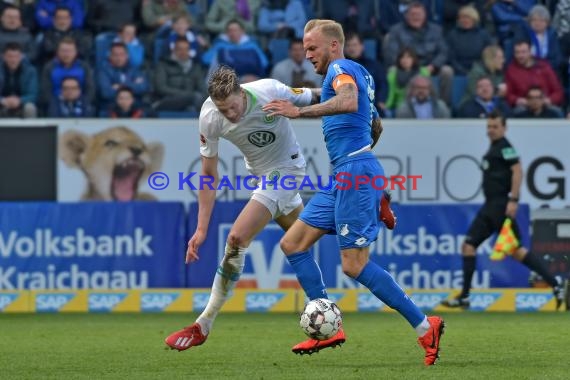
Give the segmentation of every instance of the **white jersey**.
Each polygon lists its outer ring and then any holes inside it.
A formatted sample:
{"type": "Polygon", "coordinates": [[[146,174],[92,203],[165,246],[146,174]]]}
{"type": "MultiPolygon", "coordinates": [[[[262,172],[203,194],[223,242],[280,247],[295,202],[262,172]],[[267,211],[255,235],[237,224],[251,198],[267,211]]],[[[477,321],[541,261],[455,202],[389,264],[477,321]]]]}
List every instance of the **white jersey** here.
{"type": "Polygon", "coordinates": [[[253,175],[262,175],[276,168],[297,167],[305,167],[305,162],[295,135],[288,118],[281,116],[268,117],[262,109],[264,105],[273,100],[280,99],[288,100],[299,106],[310,105],[312,94],[309,89],[291,88],[274,79],[264,79],[241,85],[247,95],[247,108],[244,115],[238,123],[230,123],[218,109],[209,97],[202,106],[199,120],[200,140],[200,154],[206,157],[215,157],[218,153],[218,145],[220,136],[227,139],[239,148],[244,156],[246,167],[253,175]]]}

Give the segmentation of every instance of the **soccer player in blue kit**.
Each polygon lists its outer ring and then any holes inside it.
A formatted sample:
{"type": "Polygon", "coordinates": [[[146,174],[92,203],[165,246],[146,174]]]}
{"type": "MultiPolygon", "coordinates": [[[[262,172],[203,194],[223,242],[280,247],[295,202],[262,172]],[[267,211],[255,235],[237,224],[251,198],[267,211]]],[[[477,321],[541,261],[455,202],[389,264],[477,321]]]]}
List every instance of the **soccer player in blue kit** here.
{"type": "MultiPolygon", "coordinates": [[[[444,321],[438,316],[427,317],[405,293],[388,272],[369,259],[369,245],[376,240],[379,232],[381,219],[379,206],[383,196],[382,183],[362,183],[364,178],[371,179],[384,174],[384,169],[371,151],[382,130],[381,122],[374,104],[374,82],[368,71],[360,65],[344,58],[344,34],[341,25],[333,21],[314,19],[305,25],[303,41],[306,57],[314,66],[316,73],[326,75],[322,87],[320,103],[309,106],[299,107],[286,100],[275,100],[266,104],[263,109],[270,115],[282,115],[290,118],[309,117],[322,117],[324,138],[335,178],[332,187],[316,194],[281,240],[281,247],[296,273],[302,287],[310,299],[326,297],[326,292],[322,277],[307,251],[319,238],[328,233],[336,233],[341,251],[341,260],[343,272],[366,287],[381,301],[401,314],[417,332],[419,345],[425,350],[424,365],[434,365],[439,356],[440,340],[444,327],[444,321]],[[337,173],[343,173],[344,177],[341,185],[337,179],[337,173]],[[347,175],[353,182],[349,189],[346,183],[347,175]],[[357,176],[361,179],[357,190],[355,180],[357,176]]],[[[301,354],[316,352],[324,348],[340,345],[347,338],[341,328],[334,337],[323,341],[310,339],[293,346],[293,352],[301,354]]]]}

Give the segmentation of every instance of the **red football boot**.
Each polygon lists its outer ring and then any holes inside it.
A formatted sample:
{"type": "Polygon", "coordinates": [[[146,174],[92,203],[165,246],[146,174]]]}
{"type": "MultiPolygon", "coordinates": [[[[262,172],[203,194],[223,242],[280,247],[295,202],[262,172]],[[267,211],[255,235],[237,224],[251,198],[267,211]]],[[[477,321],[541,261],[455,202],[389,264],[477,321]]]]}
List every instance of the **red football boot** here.
{"type": "Polygon", "coordinates": [[[321,340],[309,339],[302,342],[294,346],[291,350],[296,354],[301,354],[299,355],[307,354],[311,355],[313,353],[318,352],[322,349],[329,347],[333,347],[339,346],[344,343],[346,339],[345,334],[342,328],[340,328],[336,335],[326,340],[321,340]]]}
{"type": "Polygon", "coordinates": [[[424,362],[426,366],[434,365],[437,359],[439,358],[440,342],[441,335],[443,334],[445,325],[443,319],[437,316],[431,316],[427,318],[430,325],[430,328],[427,333],[423,336],[418,338],[418,341],[425,351],[425,357],[424,362]]]}
{"type": "Polygon", "coordinates": [[[394,213],[390,206],[391,199],[391,195],[388,191],[384,191],[380,203],[379,211],[380,215],[380,219],[385,225],[388,229],[392,230],[396,227],[397,218],[394,213]]]}
{"type": "Polygon", "coordinates": [[[206,340],[207,336],[202,333],[199,323],[193,323],[193,324],[183,329],[173,333],[166,338],[165,342],[171,349],[175,349],[179,351],[185,350],[191,347],[202,345],[206,340]]]}

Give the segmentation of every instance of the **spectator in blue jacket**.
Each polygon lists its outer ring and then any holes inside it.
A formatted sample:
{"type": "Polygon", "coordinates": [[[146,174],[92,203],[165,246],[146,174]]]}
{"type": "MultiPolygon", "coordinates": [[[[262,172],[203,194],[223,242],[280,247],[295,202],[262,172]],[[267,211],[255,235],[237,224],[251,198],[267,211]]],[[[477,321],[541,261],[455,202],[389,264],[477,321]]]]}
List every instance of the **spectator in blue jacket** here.
{"type": "Polygon", "coordinates": [[[551,19],[550,14],[547,8],[542,5],[536,5],[530,11],[528,17],[528,21],[520,25],[516,31],[514,41],[525,40],[531,41],[531,53],[536,58],[548,60],[553,69],[558,73],[562,61],[562,57],[559,39],[555,29],[549,26],[551,19]]]}
{"type": "Polygon", "coordinates": [[[273,37],[282,38],[302,38],[304,29],[307,19],[304,7],[300,0],[264,0],[258,14],[258,33],[264,34],[271,38],[273,37]]]}
{"type": "Polygon", "coordinates": [[[506,50],[510,44],[508,41],[512,41],[514,32],[519,25],[523,23],[531,8],[536,4],[536,0],[495,0],[490,3],[494,3],[491,9],[491,12],[495,25],[497,36],[506,50]]]}
{"type": "Polygon", "coordinates": [[[2,60],[0,64],[0,117],[16,117],[33,118],[37,116],[37,109],[35,103],[38,92],[38,75],[35,67],[25,60],[23,60],[23,55],[21,47],[16,43],[7,43],[4,48],[2,60]]]}
{"type": "Polygon", "coordinates": [[[227,24],[225,33],[215,40],[212,46],[202,57],[202,61],[205,65],[209,66],[211,70],[220,64],[224,64],[233,68],[240,77],[251,75],[261,77],[265,75],[269,62],[265,54],[256,42],[255,42],[245,33],[245,29],[238,20],[230,20],[227,24]]]}
{"type": "Polygon", "coordinates": [[[186,14],[180,14],[175,16],[174,16],[172,25],[168,37],[168,51],[164,52],[167,57],[174,49],[176,40],[181,37],[186,39],[189,44],[189,49],[188,54],[191,59],[198,59],[206,48],[208,44],[207,40],[192,26],[192,20],[190,16],[186,14]]]}
{"type": "Polygon", "coordinates": [[[93,77],[93,72],[91,66],[85,61],[78,59],[78,55],[76,41],[69,37],[65,37],[59,42],[55,58],[44,66],[42,73],[40,92],[40,102],[42,106],[48,105],[51,99],[60,97],[61,93],[61,85],[63,78],[70,77],[76,78],[81,87],[81,92],[89,102],[93,101],[95,94],[95,87],[93,77]]]}
{"type": "Polygon", "coordinates": [[[95,117],[95,110],[85,95],[83,95],[80,82],[74,77],[64,77],[59,86],[62,90],[60,96],[51,98],[47,116],[57,118],[78,118],[95,117]]]}
{"type": "Polygon", "coordinates": [[[503,115],[508,116],[511,114],[511,110],[504,100],[505,99],[495,95],[495,90],[494,85],[490,77],[483,76],[477,80],[475,96],[469,98],[461,104],[458,113],[458,118],[486,118],[492,111],[497,110],[503,115]]]}
{"type": "Polygon", "coordinates": [[[64,7],[70,10],[72,17],[72,27],[75,29],[81,29],[83,26],[85,16],[84,7],[84,0],[38,0],[36,7],[36,22],[40,29],[51,29],[53,26],[53,19],[57,8],[64,7]]]}
{"type": "Polygon", "coordinates": [[[115,38],[113,42],[120,42],[124,43],[127,48],[129,57],[129,64],[133,67],[139,67],[143,65],[144,61],[145,50],[144,46],[141,41],[137,37],[137,26],[133,23],[128,23],[121,26],[116,38],[115,38]]]}
{"type": "Polygon", "coordinates": [[[101,101],[100,108],[106,108],[115,101],[118,89],[125,86],[130,88],[135,95],[137,101],[141,101],[143,96],[149,92],[149,82],[147,76],[141,69],[133,67],[129,65],[129,57],[127,48],[125,44],[120,42],[114,42],[110,51],[109,60],[103,64],[97,75],[97,82],[101,101]]]}

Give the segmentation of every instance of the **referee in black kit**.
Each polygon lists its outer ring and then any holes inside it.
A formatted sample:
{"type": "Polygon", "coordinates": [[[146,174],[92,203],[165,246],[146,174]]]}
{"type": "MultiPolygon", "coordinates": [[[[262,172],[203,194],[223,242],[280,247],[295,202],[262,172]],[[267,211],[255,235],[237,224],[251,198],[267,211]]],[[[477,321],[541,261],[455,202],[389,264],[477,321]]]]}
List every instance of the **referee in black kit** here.
{"type": "MultiPolygon", "coordinates": [[[[492,111],[488,116],[487,121],[487,132],[491,145],[484,157],[481,166],[483,173],[483,189],[485,202],[472,223],[462,246],[463,270],[463,288],[460,294],[455,298],[442,301],[443,306],[468,309],[470,305],[469,297],[472,279],[476,266],[476,248],[494,233],[499,233],[506,217],[512,218],[512,230],[520,242],[520,233],[515,218],[517,212],[522,178],[522,169],[517,152],[505,137],[506,129],[506,118],[496,111],[492,111]]],[[[547,269],[540,257],[529,251],[524,246],[519,246],[514,252],[513,257],[538,274],[553,288],[557,310],[564,300],[563,287],[547,269]]]]}

